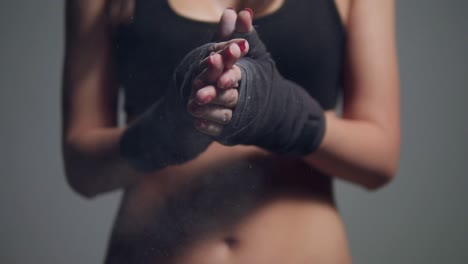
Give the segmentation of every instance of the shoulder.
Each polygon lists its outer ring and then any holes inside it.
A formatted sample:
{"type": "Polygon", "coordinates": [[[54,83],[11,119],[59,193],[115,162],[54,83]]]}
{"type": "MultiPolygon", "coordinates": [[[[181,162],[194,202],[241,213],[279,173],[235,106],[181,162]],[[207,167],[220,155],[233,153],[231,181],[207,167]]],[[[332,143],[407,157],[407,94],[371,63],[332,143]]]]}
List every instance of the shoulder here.
{"type": "Polygon", "coordinates": [[[117,24],[128,22],[133,15],[135,3],[136,0],[66,0],[66,13],[67,21],[69,26],[75,26],[79,29],[85,30],[99,23],[107,23],[111,25],[119,25],[117,24]]]}
{"type": "Polygon", "coordinates": [[[349,17],[350,13],[350,8],[352,4],[353,0],[331,0],[329,1],[333,1],[339,14],[344,25],[347,26],[348,24],[349,17]]]}
{"type": "Polygon", "coordinates": [[[376,13],[383,12],[390,13],[394,8],[395,0],[381,0],[377,1],[373,0],[329,0],[335,2],[335,4],[344,24],[348,25],[349,20],[354,16],[356,12],[360,12],[364,11],[376,13]]]}

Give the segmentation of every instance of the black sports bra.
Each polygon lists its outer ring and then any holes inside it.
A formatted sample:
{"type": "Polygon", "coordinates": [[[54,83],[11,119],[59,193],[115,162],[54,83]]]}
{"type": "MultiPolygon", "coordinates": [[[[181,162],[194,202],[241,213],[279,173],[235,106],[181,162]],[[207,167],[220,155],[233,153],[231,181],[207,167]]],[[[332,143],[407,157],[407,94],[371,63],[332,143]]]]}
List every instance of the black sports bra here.
{"type": "MultiPolygon", "coordinates": [[[[297,83],[306,89],[321,105],[325,109],[331,109],[335,107],[342,82],[342,73],[344,46],[346,37],[345,30],[333,0],[285,0],[282,6],[272,14],[254,20],[254,26],[273,57],[281,74],[286,78],[297,83]]],[[[176,65],[190,50],[211,41],[216,29],[217,23],[202,22],[179,16],[171,8],[166,0],[136,0],[134,17],[130,23],[119,26],[114,37],[115,51],[118,67],[118,77],[124,90],[126,113],[131,116],[140,114],[163,95],[176,65]]]]}

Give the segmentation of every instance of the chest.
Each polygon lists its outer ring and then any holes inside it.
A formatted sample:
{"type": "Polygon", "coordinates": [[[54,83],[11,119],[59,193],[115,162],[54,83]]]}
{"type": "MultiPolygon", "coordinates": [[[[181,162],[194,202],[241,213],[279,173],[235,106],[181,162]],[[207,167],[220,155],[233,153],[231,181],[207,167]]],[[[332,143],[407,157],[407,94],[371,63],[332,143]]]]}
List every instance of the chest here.
{"type": "Polygon", "coordinates": [[[280,9],[286,0],[200,0],[196,1],[190,0],[167,0],[167,2],[173,11],[181,16],[189,18],[193,20],[212,22],[217,22],[223,11],[229,7],[239,11],[247,7],[253,10],[256,17],[262,17],[271,14],[280,9]]]}
{"type": "MultiPolygon", "coordinates": [[[[285,77],[302,85],[326,108],[333,106],[335,101],[341,75],[342,58],[345,37],[343,26],[333,0],[284,0],[281,6],[272,13],[254,19],[254,26],[274,59],[280,72],[285,77]]],[[[172,75],[173,70],[181,59],[192,49],[208,42],[212,42],[216,29],[217,23],[197,20],[181,15],[170,5],[170,1],[152,0],[136,0],[134,16],[132,22],[118,29],[115,40],[120,80],[124,87],[129,103],[136,100],[144,106],[163,94],[163,90],[172,75]]]]}

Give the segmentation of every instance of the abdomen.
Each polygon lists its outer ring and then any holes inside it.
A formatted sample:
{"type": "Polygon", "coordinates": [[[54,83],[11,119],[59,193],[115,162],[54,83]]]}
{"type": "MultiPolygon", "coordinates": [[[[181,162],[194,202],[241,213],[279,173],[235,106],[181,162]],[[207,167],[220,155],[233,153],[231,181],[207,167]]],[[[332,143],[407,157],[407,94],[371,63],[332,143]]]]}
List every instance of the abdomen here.
{"type": "Polygon", "coordinates": [[[194,160],[180,166],[170,167],[144,179],[126,192],[116,223],[110,245],[107,263],[212,263],[263,263],[348,263],[349,257],[344,230],[332,198],[330,178],[312,170],[302,162],[273,155],[254,147],[241,146],[227,147],[214,143],[207,151],[194,160]],[[321,262],[311,260],[328,260],[321,262]]]}

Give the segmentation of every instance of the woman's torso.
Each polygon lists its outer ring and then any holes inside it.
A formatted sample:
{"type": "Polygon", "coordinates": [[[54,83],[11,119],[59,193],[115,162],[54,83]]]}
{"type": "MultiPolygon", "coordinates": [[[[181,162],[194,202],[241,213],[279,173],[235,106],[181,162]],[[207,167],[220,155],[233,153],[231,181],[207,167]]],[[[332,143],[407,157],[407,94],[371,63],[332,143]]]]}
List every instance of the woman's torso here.
{"type": "MultiPolygon", "coordinates": [[[[112,263],[285,263],[349,263],[349,256],[344,231],[333,201],[331,179],[297,160],[274,155],[253,146],[226,147],[214,142],[207,150],[195,159],[180,166],[167,167],[126,190],[110,243],[107,262],[112,263]]],[[[137,116],[159,97],[177,62],[191,49],[211,40],[215,24],[204,21],[197,21],[183,13],[184,1],[136,0],[133,22],[117,30],[116,40],[119,72],[126,96],[125,108],[130,119],[137,116]]],[[[333,0],[288,0],[272,2],[278,6],[273,12],[255,20],[254,24],[275,60],[281,73],[286,77],[306,87],[327,87],[308,90],[327,110],[334,107],[341,80],[340,75],[344,31],[333,0]]]]}

